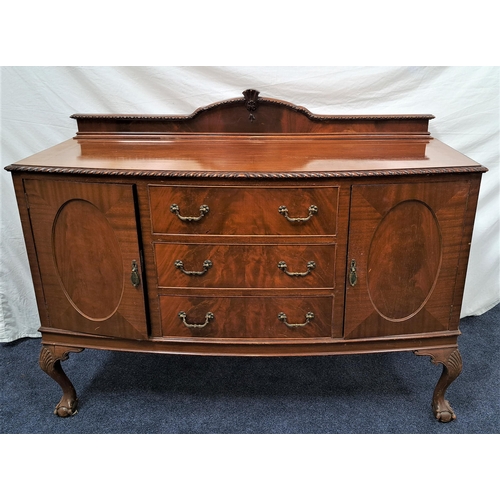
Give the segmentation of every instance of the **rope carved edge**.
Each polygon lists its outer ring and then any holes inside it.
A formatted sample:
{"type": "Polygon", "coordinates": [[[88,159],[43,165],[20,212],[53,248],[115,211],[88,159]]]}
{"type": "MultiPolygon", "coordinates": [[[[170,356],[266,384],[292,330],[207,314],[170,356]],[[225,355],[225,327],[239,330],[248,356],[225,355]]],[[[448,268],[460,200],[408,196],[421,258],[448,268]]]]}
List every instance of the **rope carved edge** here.
{"type": "Polygon", "coordinates": [[[125,170],[76,168],[68,167],[50,167],[19,165],[10,165],[4,170],[16,172],[44,173],[82,175],[101,175],[135,177],[195,178],[254,179],[305,179],[338,178],[377,177],[404,175],[419,175],[487,172],[486,168],[481,166],[438,168],[427,168],[396,170],[352,171],[332,172],[215,172],[185,171],[143,170],[125,170]]]}

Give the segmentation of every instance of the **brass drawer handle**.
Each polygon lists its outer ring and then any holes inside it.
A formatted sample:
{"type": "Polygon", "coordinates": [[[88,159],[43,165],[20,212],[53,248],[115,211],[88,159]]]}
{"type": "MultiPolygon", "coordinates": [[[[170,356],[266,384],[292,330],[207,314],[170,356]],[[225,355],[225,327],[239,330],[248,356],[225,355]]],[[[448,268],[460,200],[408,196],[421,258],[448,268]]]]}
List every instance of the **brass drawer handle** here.
{"type": "Polygon", "coordinates": [[[307,271],[303,272],[289,272],[287,269],[287,265],[285,261],[280,261],[278,264],[278,268],[280,269],[289,276],[296,277],[300,277],[307,276],[316,267],[316,263],[313,261],[309,261],[307,264],[307,271]]]}
{"type": "Polygon", "coordinates": [[[180,311],[178,314],[179,317],[187,328],[203,328],[207,326],[210,321],[214,319],[214,315],[212,312],[208,312],[205,316],[205,323],[201,324],[190,324],[186,322],[186,319],[187,315],[184,311],[180,311]]]}
{"type": "Polygon", "coordinates": [[[137,288],[139,286],[140,282],[140,278],[138,269],[137,262],[136,260],[132,260],[131,282],[133,286],[137,288]]]}
{"type": "Polygon", "coordinates": [[[198,216],[181,216],[180,213],[180,209],[178,205],[173,203],[170,207],[170,211],[177,216],[180,220],[190,222],[195,222],[201,220],[204,216],[208,214],[210,209],[207,205],[201,205],[199,211],[200,209],[200,215],[198,216]]]}
{"type": "Polygon", "coordinates": [[[318,213],[318,207],[314,205],[311,205],[308,209],[309,214],[308,217],[302,218],[293,218],[289,217],[287,207],[283,205],[278,208],[278,212],[285,217],[288,221],[293,222],[305,222],[309,220],[315,215],[318,213]]]}
{"type": "Polygon", "coordinates": [[[211,260],[205,260],[203,263],[203,268],[205,268],[201,271],[187,271],[184,269],[184,265],[182,260],[177,260],[174,262],[174,266],[185,274],[188,275],[200,276],[206,273],[213,265],[213,264],[211,260]]]}
{"type": "Polygon", "coordinates": [[[315,316],[313,312],[310,312],[306,313],[305,317],[306,319],[305,323],[297,324],[291,324],[287,322],[287,317],[285,313],[281,312],[278,315],[278,319],[284,323],[287,327],[295,328],[298,327],[302,327],[306,326],[309,322],[313,320],[315,316]]]}

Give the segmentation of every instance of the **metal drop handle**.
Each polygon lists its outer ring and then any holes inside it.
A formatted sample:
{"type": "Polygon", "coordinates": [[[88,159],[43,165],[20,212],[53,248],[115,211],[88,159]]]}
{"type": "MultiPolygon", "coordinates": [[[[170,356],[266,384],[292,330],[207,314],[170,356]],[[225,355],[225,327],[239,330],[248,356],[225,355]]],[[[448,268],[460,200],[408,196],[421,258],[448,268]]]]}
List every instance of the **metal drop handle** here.
{"type": "Polygon", "coordinates": [[[184,269],[184,265],[182,260],[177,260],[174,262],[174,266],[185,274],[187,275],[194,276],[200,276],[205,274],[213,265],[212,261],[207,259],[203,263],[203,268],[205,268],[201,271],[188,271],[184,269]]]}
{"type": "Polygon", "coordinates": [[[311,273],[314,268],[315,270],[316,264],[314,261],[309,261],[307,264],[307,271],[303,272],[291,272],[287,270],[287,265],[285,261],[280,261],[278,264],[278,268],[280,269],[289,276],[294,277],[302,277],[306,276],[311,273]]]}
{"type": "Polygon", "coordinates": [[[203,328],[207,326],[211,320],[214,320],[214,315],[212,312],[208,312],[205,316],[205,323],[201,324],[190,324],[186,322],[187,315],[184,311],[180,311],[178,314],[179,317],[187,328],[203,328]]]}
{"type": "Polygon", "coordinates": [[[350,263],[349,276],[349,282],[352,287],[356,286],[357,281],[357,277],[356,262],[353,258],[350,263]]]}
{"type": "Polygon", "coordinates": [[[180,220],[188,222],[196,222],[200,220],[206,215],[208,214],[210,210],[208,206],[206,205],[201,205],[199,209],[201,215],[197,216],[181,216],[180,213],[180,209],[178,205],[173,203],[170,207],[170,211],[177,216],[180,220]]]}
{"type": "Polygon", "coordinates": [[[295,218],[289,217],[288,213],[288,209],[287,207],[283,205],[278,208],[278,212],[285,217],[288,221],[293,222],[305,222],[309,220],[315,215],[318,213],[318,207],[314,205],[311,205],[308,209],[309,214],[308,217],[302,218],[295,218]]]}
{"type": "Polygon", "coordinates": [[[137,262],[136,260],[132,260],[131,282],[134,287],[138,287],[140,283],[140,278],[138,269],[137,262]]]}
{"type": "Polygon", "coordinates": [[[287,322],[287,317],[285,313],[281,312],[278,315],[278,319],[283,322],[286,326],[291,328],[302,327],[306,326],[309,322],[313,320],[315,316],[313,312],[307,312],[305,316],[306,320],[304,323],[296,324],[291,324],[287,322]]]}

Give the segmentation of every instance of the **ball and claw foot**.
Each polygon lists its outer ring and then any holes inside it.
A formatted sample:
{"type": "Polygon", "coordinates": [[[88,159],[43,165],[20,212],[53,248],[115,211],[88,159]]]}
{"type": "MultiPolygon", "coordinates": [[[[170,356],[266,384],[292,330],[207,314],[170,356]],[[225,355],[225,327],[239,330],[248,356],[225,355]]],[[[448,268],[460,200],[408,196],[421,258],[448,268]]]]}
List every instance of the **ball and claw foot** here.
{"type": "Polygon", "coordinates": [[[429,355],[433,364],[442,364],[443,371],[434,391],[432,403],[432,409],[435,417],[439,422],[447,423],[457,418],[448,401],[445,398],[445,392],[449,386],[458,376],[462,370],[462,360],[458,348],[451,348],[442,349],[423,349],[414,352],[418,355],[429,355]]]}
{"type": "Polygon", "coordinates": [[[68,359],[69,352],[80,352],[84,349],[64,346],[50,345],[43,345],[40,355],[39,363],[42,370],[46,372],[49,376],[59,384],[63,392],[62,396],[53,413],[60,417],[68,417],[77,414],[78,399],[74,387],[61,367],[61,361],[68,359]]]}
{"type": "Polygon", "coordinates": [[[456,419],[456,416],[448,401],[444,399],[444,405],[441,403],[433,403],[432,406],[433,412],[437,420],[441,422],[446,423],[456,419]]]}
{"type": "Polygon", "coordinates": [[[78,399],[69,399],[63,395],[60,401],[57,405],[54,410],[54,414],[60,417],[70,417],[76,415],[78,412],[78,399]]]}

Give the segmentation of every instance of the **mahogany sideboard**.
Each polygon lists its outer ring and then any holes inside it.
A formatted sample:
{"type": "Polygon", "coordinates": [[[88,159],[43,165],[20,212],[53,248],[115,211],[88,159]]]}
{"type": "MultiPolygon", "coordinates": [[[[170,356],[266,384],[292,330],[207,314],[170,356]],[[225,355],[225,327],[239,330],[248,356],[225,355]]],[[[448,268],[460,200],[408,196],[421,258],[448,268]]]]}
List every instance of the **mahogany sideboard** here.
{"type": "Polygon", "coordinates": [[[154,115],[73,115],[78,127],[76,137],[7,167],[12,173],[41,321],[42,345],[39,366],[61,386],[63,393],[54,413],[67,417],[77,412],[77,393],[60,365],[70,354],[86,348],[141,352],[201,355],[271,356],[326,355],[411,351],[444,366],[431,400],[435,418],[446,423],[456,417],[444,393],[463,368],[458,346],[460,311],[481,176],[487,169],[432,137],[427,128],[432,115],[320,116],[291,103],[259,96],[259,91],[247,90],[239,97],[200,108],[188,116],[154,115]]]}

